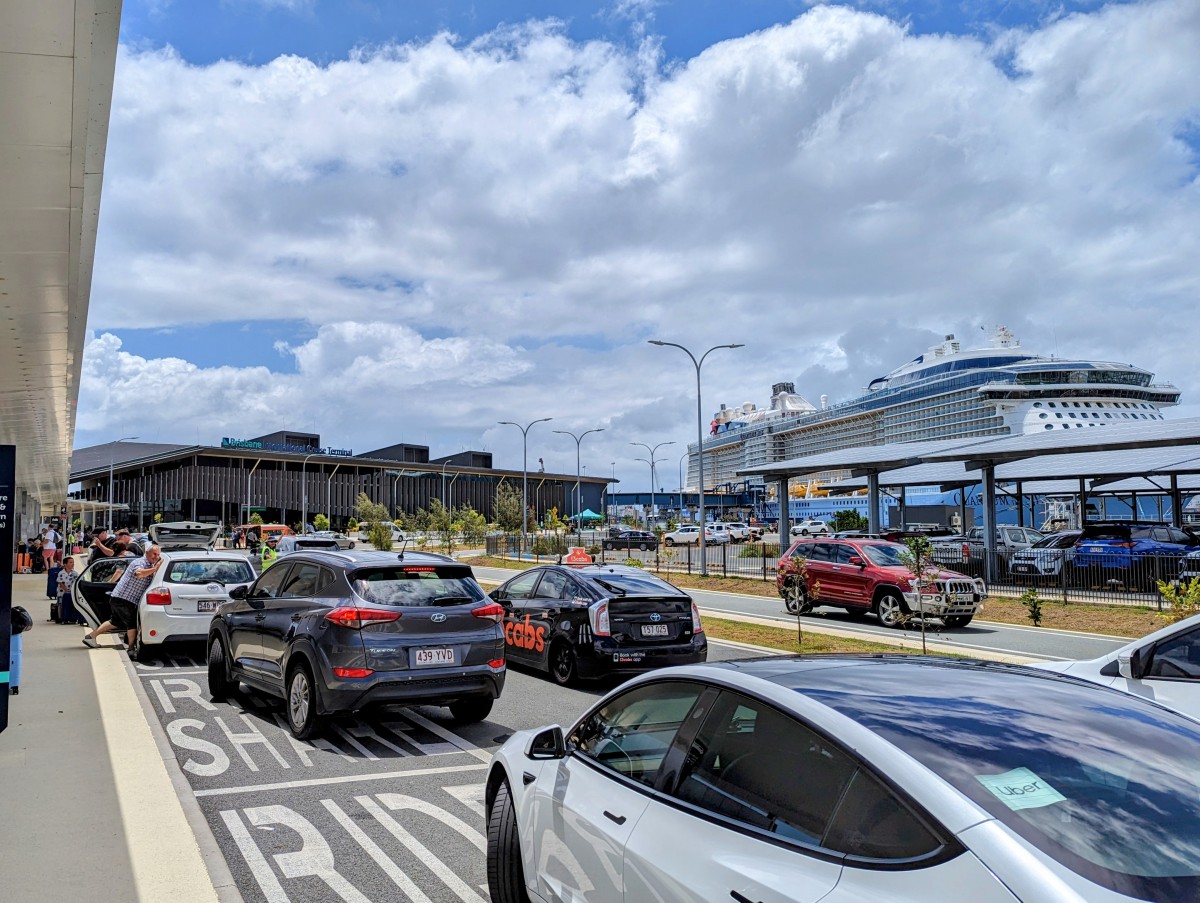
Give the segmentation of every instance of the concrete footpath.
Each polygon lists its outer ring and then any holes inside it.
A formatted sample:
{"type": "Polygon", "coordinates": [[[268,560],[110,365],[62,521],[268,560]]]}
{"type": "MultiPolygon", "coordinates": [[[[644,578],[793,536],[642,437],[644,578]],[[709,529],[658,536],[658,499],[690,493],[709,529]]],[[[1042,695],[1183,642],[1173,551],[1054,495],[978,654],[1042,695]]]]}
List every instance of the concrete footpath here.
{"type": "Polygon", "coordinates": [[[157,720],[145,717],[139,681],[131,679],[132,666],[124,652],[110,645],[91,651],[80,643],[86,628],[50,623],[44,575],[13,575],[13,603],[29,610],[35,625],[25,636],[21,693],[11,697],[9,727],[0,736],[0,898],[7,903],[78,900],[142,903],[215,903],[241,900],[226,866],[170,754],[157,720]]]}

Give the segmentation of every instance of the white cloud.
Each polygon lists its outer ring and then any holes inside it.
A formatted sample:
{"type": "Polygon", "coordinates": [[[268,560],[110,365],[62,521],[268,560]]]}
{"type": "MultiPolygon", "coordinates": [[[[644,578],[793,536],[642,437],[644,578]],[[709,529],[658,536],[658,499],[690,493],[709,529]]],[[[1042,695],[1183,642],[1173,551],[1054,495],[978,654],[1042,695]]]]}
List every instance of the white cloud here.
{"type": "Polygon", "coordinates": [[[1186,0],[1110,6],[986,43],[974,37],[914,36],[891,19],[835,7],[816,7],[791,23],[716,45],[680,66],[663,69],[653,43],[629,50],[601,42],[573,43],[555,22],[527,22],[464,45],[449,36],[359,54],[326,66],[288,56],[257,67],[234,61],[193,67],[169,50],[120,53],[91,316],[81,434],[138,414],[103,379],[118,372],[167,393],[182,425],[200,416],[242,432],[264,432],[289,416],[325,431],[413,441],[496,446],[519,456],[520,441],[488,423],[554,414],[565,428],[610,424],[592,449],[607,460],[632,458],[624,442],[694,437],[691,364],[643,342],[654,336],[698,346],[741,340],[749,347],[705,364],[705,414],[722,402],[765,401],[771,382],[794,378],[805,395],[843,398],[947,332],[976,335],[981,324],[1008,323],[1033,350],[1130,361],[1155,370],[1200,401],[1190,334],[1200,288],[1200,213],[1196,139],[1200,108],[1200,7],[1186,0]],[[308,320],[318,337],[284,351],[290,374],[266,337],[256,366],[212,368],[128,356],[108,332],[131,326],[131,310],[140,325],[169,328],[211,320],[308,320]],[[381,424],[365,375],[394,387],[397,416],[381,424]]]}

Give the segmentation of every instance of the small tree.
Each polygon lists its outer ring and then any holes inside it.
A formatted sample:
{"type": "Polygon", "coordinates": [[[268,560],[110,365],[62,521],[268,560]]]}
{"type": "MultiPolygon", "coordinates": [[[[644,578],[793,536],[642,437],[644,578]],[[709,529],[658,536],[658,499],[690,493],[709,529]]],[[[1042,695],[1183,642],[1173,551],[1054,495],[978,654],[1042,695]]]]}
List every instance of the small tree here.
{"type": "Polygon", "coordinates": [[[373,502],[365,492],[360,492],[356,500],[355,507],[356,512],[362,523],[368,524],[368,540],[377,550],[390,551],[393,545],[392,538],[392,529],[386,507],[373,502]]]}
{"type": "MultiPolygon", "coordinates": [[[[255,525],[263,525],[263,517],[257,512],[253,512],[250,516],[249,523],[255,525]]],[[[156,516],[156,522],[161,522],[161,514],[156,516]]]]}
{"type": "Polygon", "coordinates": [[[429,531],[437,534],[440,539],[440,545],[448,551],[452,551],[454,528],[452,515],[449,509],[444,508],[440,500],[435,498],[430,501],[428,510],[429,520],[429,531]]]}
{"type": "Polygon", "coordinates": [[[797,556],[790,556],[779,562],[778,571],[785,579],[785,593],[794,594],[792,600],[797,623],[797,638],[798,648],[803,646],[803,633],[801,617],[812,609],[810,598],[820,595],[820,581],[815,582],[810,595],[807,582],[807,559],[797,556]]]}
{"type": "Polygon", "coordinates": [[[316,531],[321,532],[330,530],[330,522],[328,517],[324,514],[316,514],[313,519],[313,525],[316,531]]]}
{"type": "Polygon", "coordinates": [[[506,482],[502,482],[497,488],[493,504],[493,511],[496,524],[502,530],[507,533],[513,533],[519,531],[522,527],[522,501],[520,492],[506,482]]]}
{"type": "Polygon", "coordinates": [[[1200,612],[1200,576],[1185,582],[1176,582],[1158,581],[1158,587],[1161,598],[1169,607],[1158,616],[1171,623],[1176,623],[1200,612]]]}
{"type": "Polygon", "coordinates": [[[358,522],[356,518],[352,516],[349,520],[347,526],[347,531],[351,533],[357,532],[359,530],[359,526],[358,522]]]}
{"type": "MultiPolygon", "coordinates": [[[[917,598],[917,606],[918,610],[915,614],[919,618],[921,631],[922,654],[927,654],[926,635],[926,620],[922,604],[923,597],[933,592],[936,578],[940,575],[940,570],[932,561],[932,545],[926,536],[915,536],[905,539],[906,550],[900,554],[900,560],[912,576],[912,586],[917,598]]],[[[908,625],[914,616],[914,612],[909,612],[904,615],[903,624],[908,625]]]]}
{"type": "Polygon", "coordinates": [[[1042,619],[1042,611],[1041,600],[1035,587],[1030,587],[1020,596],[1020,602],[1027,611],[1029,619],[1035,627],[1039,627],[1042,619]]]}
{"type": "Polygon", "coordinates": [[[487,522],[485,517],[469,505],[464,505],[455,510],[454,519],[459,531],[462,535],[464,544],[478,547],[484,544],[487,532],[487,522]]]}
{"type": "Polygon", "coordinates": [[[866,530],[869,526],[868,519],[852,509],[844,509],[834,513],[832,528],[834,532],[839,532],[855,530],[866,530]]]}

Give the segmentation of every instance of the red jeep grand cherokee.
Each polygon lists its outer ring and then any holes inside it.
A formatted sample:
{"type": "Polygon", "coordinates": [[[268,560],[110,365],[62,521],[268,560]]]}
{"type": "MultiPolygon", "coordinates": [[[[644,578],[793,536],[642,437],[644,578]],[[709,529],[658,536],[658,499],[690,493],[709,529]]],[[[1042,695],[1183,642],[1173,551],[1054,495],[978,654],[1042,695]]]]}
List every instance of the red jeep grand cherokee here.
{"type": "Polygon", "coordinates": [[[942,619],[947,627],[964,627],[980,609],[987,594],[984,581],[934,566],[921,593],[917,593],[913,576],[902,560],[906,546],[885,541],[818,538],[796,540],[779,562],[777,588],[790,614],[804,614],[819,605],[839,606],[855,617],[874,612],[882,624],[889,627],[901,626],[907,615],[920,612],[942,619]]]}

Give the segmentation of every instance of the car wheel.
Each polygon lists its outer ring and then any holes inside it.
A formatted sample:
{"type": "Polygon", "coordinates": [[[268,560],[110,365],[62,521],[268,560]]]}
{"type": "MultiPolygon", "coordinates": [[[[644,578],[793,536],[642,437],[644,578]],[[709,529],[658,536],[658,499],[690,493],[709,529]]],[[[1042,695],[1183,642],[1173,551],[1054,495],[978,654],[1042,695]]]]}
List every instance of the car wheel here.
{"type": "Polygon", "coordinates": [[[606,550],[614,550],[614,545],[610,542],[605,542],[602,547],[606,550]]]}
{"type": "Polygon", "coordinates": [[[809,529],[805,528],[800,531],[800,535],[806,537],[810,535],[808,530],[809,529]]]}
{"type": "Polygon", "coordinates": [[[487,833],[487,873],[488,889],[492,903],[530,903],[525,889],[525,880],[515,810],[512,803],[507,782],[503,780],[499,785],[488,816],[487,833]]]}
{"type": "Polygon", "coordinates": [[[972,621],[974,615],[969,615],[967,616],[950,616],[945,618],[944,622],[947,627],[952,628],[964,627],[972,621]]]}
{"type": "Polygon", "coordinates": [[[448,708],[455,721],[462,723],[475,723],[483,720],[489,715],[495,701],[490,697],[473,697],[450,704],[448,708]]]}
{"type": "Polygon", "coordinates": [[[669,537],[664,540],[664,545],[668,547],[672,547],[675,545],[675,541],[669,537]]]}
{"type": "Polygon", "coordinates": [[[549,654],[549,666],[551,676],[558,685],[568,686],[574,682],[576,677],[576,657],[574,651],[568,643],[561,640],[552,644],[549,654]]]}
{"type": "Polygon", "coordinates": [[[793,580],[785,586],[784,596],[785,606],[788,613],[795,615],[806,614],[812,610],[812,605],[808,597],[807,589],[802,582],[793,580]]]}
{"type": "Polygon", "coordinates": [[[349,549],[353,549],[355,548],[355,544],[352,540],[350,543],[349,541],[347,548],[349,549]]]}
{"type": "Polygon", "coordinates": [[[290,732],[298,739],[306,740],[316,736],[324,726],[324,719],[318,715],[315,686],[308,665],[299,661],[289,672],[286,688],[285,707],[290,732]]]}
{"type": "Polygon", "coordinates": [[[883,593],[876,602],[876,613],[882,625],[889,628],[896,628],[901,626],[906,619],[907,610],[904,601],[896,592],[889,591],[883,593]]]}
{"type": "Polygon", "coordinates": [[[644,543],[639,543],[638,548],[639,550],[644,551],[648,550],[648,548],[649,548],[647,544],[643,542],[644,543]]]}
{"type": "Polygon", "coordinates": [[[236,683],[229,678],[227,663],[223,643],[219,636],[214,636],[210,642],[208,653],[208,681],[210,697],[215,701],[223,701],[233,694],[236,688],[236,683]]]}

